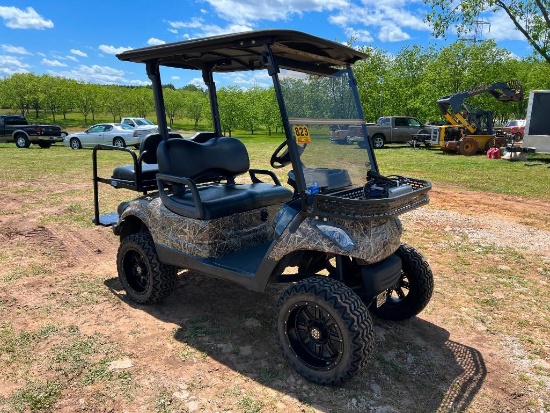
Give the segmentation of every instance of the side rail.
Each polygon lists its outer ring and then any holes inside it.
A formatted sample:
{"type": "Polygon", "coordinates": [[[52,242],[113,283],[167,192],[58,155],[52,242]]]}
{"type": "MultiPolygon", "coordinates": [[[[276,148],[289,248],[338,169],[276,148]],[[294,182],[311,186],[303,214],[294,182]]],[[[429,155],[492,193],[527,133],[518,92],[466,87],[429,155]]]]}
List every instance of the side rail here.
{"type": "Polygon", "coordinates": [[[186,211],[185,215],[193,218],[202,219],[205,217],[204,207],[196,184],[191,179],[184,177],[178,177],[159,173],[157,176],[159,192],[162,201],[167,208],[172,210],[179,209],[186,211]],[[193,202],[193,206],[188,204],[190,203],[179,200],[177,196],[169,197],[167,192],[164,190],[166,185],[175,187],[176,191],[184,195],[187,188],[191,194],[193,202]]]}
{"type": "Polygon", "coordinates": [[[100,216],[99,209],[99,189],[98,184],[99,182],[109,184],[116,187],[124,187],[128,189],[139,190],[138,187],[141,176],[141,155],[139,159],[134,151],[128,148],[114,147],[116,146],[99,144],[94,147],[92,155],[93,167],[93,178],[94,200],[94,216],[92,221],[96,225],[110,226],[114,224],[118,218],[118,214],[114,213],[100,216]],[[133,160],[134,170],[136,174],[136,178],[134,182],[128,181],[121,186],[113,185],[113,178],[103,178],[98,176],[98,166],[97,153],[101,150],[117,150],[126,152],[130,154],[133,160]]]}

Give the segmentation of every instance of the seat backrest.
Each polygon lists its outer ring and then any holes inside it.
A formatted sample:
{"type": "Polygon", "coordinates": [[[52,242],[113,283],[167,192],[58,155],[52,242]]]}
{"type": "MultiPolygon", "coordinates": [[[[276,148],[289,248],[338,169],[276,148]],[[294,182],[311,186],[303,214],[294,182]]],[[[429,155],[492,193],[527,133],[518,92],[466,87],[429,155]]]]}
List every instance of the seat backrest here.
{"type": "MultiPolygon", "coordinates": [[[[142,158],[143,163],[150,164],[157,164],[157,150],[158,146],[162,139],[162,136],[158,133],[153,133],[155,134],[150,134],[145,137],[140,144],[139,152],[142,158]]],[[[169,138],[179,138],[183,139],[181,135],[176,133],[169,133],[169,138]]]]}
{"type": "Polygon", "coordinates": [[[203,143],[213,138],[220,137],[214,132],[204,131],[201,131],[197,132],[192,136],[188,139],[196,142],[203,143]]]}
{"type": "Polygon", "coordinates": [[[250,164],[249,157],[245,145],[236,138],[213,138],[203,144],[186,139],[170,139],[159,143],[157,154],[159,172],[173,176],[190,178],[197,183],[217,181],[224,178],[229,180],[248,171],[250,164]]]}

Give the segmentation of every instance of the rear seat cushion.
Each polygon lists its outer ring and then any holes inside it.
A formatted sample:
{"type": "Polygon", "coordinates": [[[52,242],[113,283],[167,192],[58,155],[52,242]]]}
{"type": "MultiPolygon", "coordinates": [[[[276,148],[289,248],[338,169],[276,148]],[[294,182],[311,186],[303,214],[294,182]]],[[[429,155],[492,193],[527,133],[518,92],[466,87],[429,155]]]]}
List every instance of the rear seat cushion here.
{"type": "MultiPolygon", "coordinates": [[[[242,212],[287,202],[292,197],[292,193],[288,188],[267,183],[257,183],[253,184],[237,184],[233,185],[215,184],[198,188],[204,213],[201,219],[214,219],[242,212]]],[[[191,192],[187,192],[183,195],[178,195],[173,203],[165,203],[166,207],[176,213],[183,216],[194,216],[190,212],[195,205],[191,192]]]]}
{"type": "MultiPolygon", "coordinates": [[[[113,179],[132,181],[136,181],[136,177],[134,165],[127,165],[125,166],[119,166],[114,169],[112,176],[113,179]]],[[[156,174],[159,172],[157,164],[150,164],[142,163],[142,180],[156,180],[156,174]]]]}

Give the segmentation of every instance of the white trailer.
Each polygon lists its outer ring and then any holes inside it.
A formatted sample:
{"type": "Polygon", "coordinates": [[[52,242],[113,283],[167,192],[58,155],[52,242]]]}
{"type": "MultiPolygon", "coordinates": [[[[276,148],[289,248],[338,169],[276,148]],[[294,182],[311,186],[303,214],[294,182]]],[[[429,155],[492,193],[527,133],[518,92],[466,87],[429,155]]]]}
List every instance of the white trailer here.
{"type": "Polygon", "coordinates": [[[528,148],[533,148],[536,153],[550,153],[550,90],[534,90],[530,92],[527,111],[524,137],[522,146],[525,152],[528,148]]]}

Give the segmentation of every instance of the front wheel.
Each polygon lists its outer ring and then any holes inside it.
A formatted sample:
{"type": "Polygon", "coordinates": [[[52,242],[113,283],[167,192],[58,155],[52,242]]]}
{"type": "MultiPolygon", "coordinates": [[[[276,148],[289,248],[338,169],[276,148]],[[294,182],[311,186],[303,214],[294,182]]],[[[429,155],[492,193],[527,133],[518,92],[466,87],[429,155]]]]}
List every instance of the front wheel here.
{"type": "Polygon", "coordinates": [[[119,278],[128,296],[131,300],[141,304],[150,304],[159,302],[166,298],[174,289],[176,280],[176,271],[175,267],[161,263],[157,255],[152,237],[148,232],[139,232],[141,233],[132,234],[123,239],[119,247],[117,255],[117,268],[119,278]]]}
{"type": "Polygon", "coordinates": [[[18,148],[29,148],[30,144],[30,140],[29,139],[26,135],[22,134],[18,134],[15,138],[15,143],[18,148]]]}
{"type": "Polygon", "coordinates": [[[421,254],[412,247],[406,244],[401,244],[395,254],[402,260],[402,269],[401,276],[397,283],[386,291],[386,301],[382,306],[377,308],[375,302],[371,306],[371,312],[382,319],[395,320],[405,320],[413,317],[420,313],[427,305],[432,297],[434,285],[433,275],[430,266],[421,254]]]}
{"type": "Polygon", "coordinates": [[[77,150],[82,148],[81,142],[76,138],[71,138],[69,144],[70,142],[70,146],[73,150],[77,150]]]}
{"type": "Polygon", "coordinates": [[[372,144],[374,149],[380,149],[384,147],[385,145],[385,138],[383,135],[377,134],[372,137],[372,144]]]}
{"type": "Polygon", "coordinates": [[[343,283],[323,276],[317,276],[302,281],[288,288],[278,300],[276,311],[276,333],[283,356],[295,371],[311,382],[319,384],[338,384],[350,379],[364,367],[374,347],[375,342],[373,323],[366,307],[355,293],[343,283]]]}

